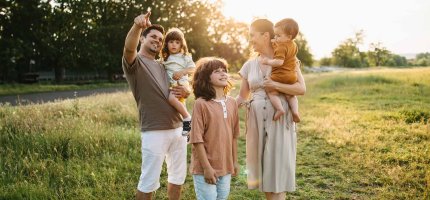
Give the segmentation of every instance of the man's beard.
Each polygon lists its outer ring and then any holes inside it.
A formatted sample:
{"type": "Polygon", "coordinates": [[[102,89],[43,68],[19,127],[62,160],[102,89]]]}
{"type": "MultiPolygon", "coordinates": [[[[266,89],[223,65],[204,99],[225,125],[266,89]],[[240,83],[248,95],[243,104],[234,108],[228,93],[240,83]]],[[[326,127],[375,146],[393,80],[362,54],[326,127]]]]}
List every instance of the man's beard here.
{"type": "Polygon", "coordinates": [[[147,49],[150,53],[157,54],[160,52],[161,48],[158,47],[157,49],[156,45],[151,44],[150,46],[147,46],[147,49]]]}
{"type": "Polygon", "coordinates": [[[159,53],[159,50],[154,50],[156,49],[149,48],[149,50],[150,52],[155,54],[159,53]]]}

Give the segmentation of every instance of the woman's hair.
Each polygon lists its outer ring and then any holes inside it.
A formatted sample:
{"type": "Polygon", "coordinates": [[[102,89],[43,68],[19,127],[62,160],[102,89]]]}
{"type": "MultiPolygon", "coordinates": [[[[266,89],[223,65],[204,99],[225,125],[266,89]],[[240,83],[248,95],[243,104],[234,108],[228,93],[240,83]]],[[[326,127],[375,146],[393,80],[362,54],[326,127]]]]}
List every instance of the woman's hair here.
{"type": "Polygon", "coordinates": [[[299,31],[299,29],[298,25],[296,21],[290,18],[285,18],[275,24],[275,27],[277,27],[281,28],[284,33],[288,35],[291,35],[292,39],[295,39],[299,31]]]}
{"type": "MultiPolygon", "coordinates": [[[[262,34],[267,33],[265,32],[269,33],[270,40],[271,39],[273,39],[275,35],[274,32],[274,26],[272,22],[267,19],[256,19],[251,23],[250,28],[252,28],[258,32],[259,32],[262,34]]],[[[251,48],[250,52],[250,57],[253,58],[257,57],[260,54],[256,52],[251,48]]],[[[271,42],[269,41],[268,41],[269,43],[271,42]]]]}
{"type": "Polygon", "coordinates": [[[274,26],[272,22],[267,19],[256,19],[251,23],[250,27],[254,29],[258,32],[263,33],[268,32],[270,36],[270,39],[273,39],[275,34],[274,33],[274,26]]]}
{"type": "Polygon", "coordinates": [[[167,60],[170,55],[170,53],[168,49],[168,45],[169,41],[173,40],[177,40],[180,41],[181,45],[181,53],[184,53],[182,54],[187,55],[188,53],[188,49],[187,45],[183,32],[177,28],[172,28],[167,31],[162,50],[160,54],[162,54],[160,56],[164,61],[167,60]]]}
{"type": "MultiPolygon", "coordinates": [[[[220,68],[224,69],[224,70],[228,71],[228,66],[227,61],[221,58],[211,57],[205,57],[198,60],[196,64],[196,69],[194,74],[192,82],[193,92],[196,99],[200,97],[208,101],[216,97],[215,90],[210,80],[210,75],[211,77],[212,72],[220,68]]],[[[231,82],[229,80],[227,85],[224,89],[224,93],[226,96],[232,86],[231,82]]]]}

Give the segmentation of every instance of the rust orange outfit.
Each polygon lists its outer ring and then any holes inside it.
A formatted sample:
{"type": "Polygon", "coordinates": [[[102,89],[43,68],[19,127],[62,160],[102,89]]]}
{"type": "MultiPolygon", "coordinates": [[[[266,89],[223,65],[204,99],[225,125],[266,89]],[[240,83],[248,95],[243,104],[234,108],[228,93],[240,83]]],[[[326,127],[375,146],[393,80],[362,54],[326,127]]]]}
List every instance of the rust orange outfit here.
{"type": "Polygon", "coordinates": [[[284,42],[277,42],[273,44],[274,52],[274,59],[284,60],[284,62],[282,66],[276,67],[272,66],[271,79],[274,81],[286,84],[293,84],[298,81],[297,80],[297,74],[295,69],[296,65],[297,58],[296,57],[298,50],[297,46],[295,42],[291,40],[292,41],[284,42]]]}

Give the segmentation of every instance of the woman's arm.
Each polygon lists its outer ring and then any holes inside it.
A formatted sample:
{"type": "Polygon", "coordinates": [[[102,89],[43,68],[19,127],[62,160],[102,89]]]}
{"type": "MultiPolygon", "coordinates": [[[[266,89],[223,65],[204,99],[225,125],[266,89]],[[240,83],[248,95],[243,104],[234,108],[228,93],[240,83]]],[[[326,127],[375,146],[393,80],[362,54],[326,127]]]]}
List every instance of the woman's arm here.
{"type": "Polygon", "coordinates": [[[242,79],[239,95],[236,98],[237,105],[240,107],[243,103],[247,100],[250,93],[249,85],[247,80],[243,78],[242,79]]]}
{"type": "Polygon", "coordinates": [[[306,88],[305,81],[302,74],[300,69],[300,65],[296,65],[297,76],[298,80],[296,83],[292,84],[285,84],[273,81],[269,79],[264,80],[264,85],[265,89],[269,91],[273,90],[277,90],[278,92],[290,95],[304,95],[306,91],[306,88]]]}

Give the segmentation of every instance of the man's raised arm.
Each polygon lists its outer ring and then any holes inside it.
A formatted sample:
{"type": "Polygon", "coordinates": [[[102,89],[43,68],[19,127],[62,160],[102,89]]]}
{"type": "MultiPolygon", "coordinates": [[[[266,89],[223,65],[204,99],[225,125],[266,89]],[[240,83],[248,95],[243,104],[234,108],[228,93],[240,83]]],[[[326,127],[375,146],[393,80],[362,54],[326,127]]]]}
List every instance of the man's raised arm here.
{"type": "Polygon", "coordinates": [[[139,44],[139,41],[142,30],[143,30],[149,26],[151,26],[151,21],[150,23],[149,18],[151,13],[149,11],[148,13],[139,15],[134,19],[134,23],[132,27],[128,33],[126,38],[123,53],[123,55],[127,63],[131,65],[133,63],[137,56],[137,48],[139,44]]]}

